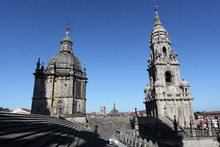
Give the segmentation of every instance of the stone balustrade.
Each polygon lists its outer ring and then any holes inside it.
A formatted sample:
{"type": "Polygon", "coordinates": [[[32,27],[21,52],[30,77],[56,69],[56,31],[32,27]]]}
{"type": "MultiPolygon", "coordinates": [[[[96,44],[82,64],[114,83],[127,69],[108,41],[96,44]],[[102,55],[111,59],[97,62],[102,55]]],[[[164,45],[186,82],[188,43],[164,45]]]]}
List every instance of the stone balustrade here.
{"type": "Polygon", "coordinates": [[[150,140],[143,139],[139,136],[137,131],[135,130],[124,130],[122,131],[115,131],[115,137],[116,137],[124,144],[129,147],[158,147],[158,146],[157,142],[154,142],[150,140]]]}

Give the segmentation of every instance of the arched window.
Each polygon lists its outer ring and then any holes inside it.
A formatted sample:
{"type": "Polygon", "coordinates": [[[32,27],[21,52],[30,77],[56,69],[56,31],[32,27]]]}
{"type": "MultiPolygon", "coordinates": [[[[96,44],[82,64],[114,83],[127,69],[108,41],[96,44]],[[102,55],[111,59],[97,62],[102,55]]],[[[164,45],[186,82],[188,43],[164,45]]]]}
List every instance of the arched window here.
{"type": "Polygon", "coordinates": [[[162,49],[164,57],[165,56],[167,55],[167,51],[166,47],[163,47],[162,49]]]}
{"type": "Polygon", "coordinates": [[[62,100],[58,100],[57,105],[58,106],[62,106],[63,104],[62,100]]]}
{"type": "Polygon", "coordinates": [[[165,79],[166,83],[171,83],[172,81],[172,77],[171,72],[167,71],[166,71],[165,75],[165,79]]]}
{"type": "Polygon", "coordinates": [[[63,113],[63,101],[62,100],[58,100],[57,105],[57,112],[58,118],[59,116],[60,118],[63,113]]]}

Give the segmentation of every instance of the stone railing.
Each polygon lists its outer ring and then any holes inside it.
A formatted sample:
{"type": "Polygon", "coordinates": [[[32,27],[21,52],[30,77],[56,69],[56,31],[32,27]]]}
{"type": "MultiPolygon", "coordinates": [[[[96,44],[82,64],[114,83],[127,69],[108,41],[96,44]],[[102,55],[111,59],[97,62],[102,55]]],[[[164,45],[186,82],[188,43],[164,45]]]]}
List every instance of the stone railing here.
{"type": "Polygon", "coordinates": [[[197,129],[186,129],[186,130],[182,132],[178,132],[178,135],[184,137],[216,137],[220,135],[220,131],[219,130],[215,130],[201,129],[203,130],[197,129]]]}
{"type": "Polygon", "coordinates": [[[143,139],[140,137],[139,136],[138,132],[135,130],[124,130],[122,131],[115,131],[114,136],[115,134],[115,137],[128,147],[158,147],[158,144],[157,143],[150,140],[143,139]]]}

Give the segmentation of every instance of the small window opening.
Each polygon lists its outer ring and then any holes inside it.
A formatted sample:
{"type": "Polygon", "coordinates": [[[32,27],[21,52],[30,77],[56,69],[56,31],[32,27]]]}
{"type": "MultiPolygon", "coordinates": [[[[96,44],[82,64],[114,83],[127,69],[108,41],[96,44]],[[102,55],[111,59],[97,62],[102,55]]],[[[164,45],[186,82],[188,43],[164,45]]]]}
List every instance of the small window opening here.
{"type": "Polygon", "coordinates": [[[166,47],[163,47],[162,51],[163,49],[163,55],[166,56],[167,54],[167,52],[166,47]]]}
{"type": "Polygon", "coordinates": [[[58,106],[62,106],[63,103],[62,100],[59,100],[57,103],[58,106]]]}
{"type": "Polygon", "coordinates": [[[172,77],[171,73],[167,71],[165,74],[165,77],[166,83],[171,83],[172,81],[172,77]]]}

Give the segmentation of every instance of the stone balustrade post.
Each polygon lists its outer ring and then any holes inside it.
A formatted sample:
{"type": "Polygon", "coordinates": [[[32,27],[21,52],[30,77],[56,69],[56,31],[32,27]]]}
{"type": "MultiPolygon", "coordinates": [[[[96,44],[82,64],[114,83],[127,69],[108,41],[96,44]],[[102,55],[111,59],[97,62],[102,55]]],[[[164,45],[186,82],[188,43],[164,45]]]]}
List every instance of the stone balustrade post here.
{"type": "Polygon", "coordinates": [[[148,146],[150,147],[154,147],[152,146],[154,145],[152,141],[151,140],[148,142],[148,146]]]}
{"type": "Polygon", "coordinates": [[[131,144],[129,144],[133,147],[134,145],[134,140],[135,139],[131,138],[131,144]]]}
{"type": "Polygon", "coordinates": [[[148,143],[146,139],[144,139],[143,143],[143,147],[148,147],[148,143]]]}
{"type": "Polygon", "coordinates": [[[134,140],[134,147],[138,147],[138,141],[136,137],[134,140]]]}
{"type": "Polygon", "coordinates": [[[139,140],[138,147],[142,147],[143,141],[141,137],[139,137],[139,140]]]}

